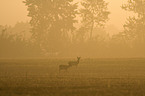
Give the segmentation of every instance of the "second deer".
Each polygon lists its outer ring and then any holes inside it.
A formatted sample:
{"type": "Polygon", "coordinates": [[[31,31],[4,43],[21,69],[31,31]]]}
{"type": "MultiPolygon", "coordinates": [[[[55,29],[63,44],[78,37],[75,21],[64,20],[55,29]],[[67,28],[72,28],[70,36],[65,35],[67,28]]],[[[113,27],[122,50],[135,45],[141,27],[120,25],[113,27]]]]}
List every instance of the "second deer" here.
{"type": "Polygon", "coordinates": [[[70,68],[72,66],[69,65],[59,65],[59,73],[62,69],[63,70],[67,71],[69,67],[70,68]]]}

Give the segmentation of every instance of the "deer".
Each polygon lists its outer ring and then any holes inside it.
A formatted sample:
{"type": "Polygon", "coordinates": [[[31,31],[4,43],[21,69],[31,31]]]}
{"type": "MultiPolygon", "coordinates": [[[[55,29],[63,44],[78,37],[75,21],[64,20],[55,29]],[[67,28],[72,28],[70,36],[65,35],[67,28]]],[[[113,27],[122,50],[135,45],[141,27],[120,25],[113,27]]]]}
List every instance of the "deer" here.
{"type": "Polygon", "coordinates": [[[81,58],[82,57],[77,57],[77,61],[70,61],[68,62],[69,66],[76,66],[77,67],[81,58]]]}
{"type": "Polygon", "coordinates": [[[59,65],[59,73],[62,69],[63,70],[67,71],[69,67],[70,68],[72,66],[69,65],[59,65]]]}

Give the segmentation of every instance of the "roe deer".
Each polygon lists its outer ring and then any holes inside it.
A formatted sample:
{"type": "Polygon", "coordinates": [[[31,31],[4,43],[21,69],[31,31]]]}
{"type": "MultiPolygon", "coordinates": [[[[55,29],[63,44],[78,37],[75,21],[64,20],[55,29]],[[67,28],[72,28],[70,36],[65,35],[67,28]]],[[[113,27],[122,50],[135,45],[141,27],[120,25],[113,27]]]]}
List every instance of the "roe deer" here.
{"type": "Polygon", "coordinates": [[[77,66],[79,63],[81,57],[77,57],[77,61],[70,61],[68,62],[69,66],[77,66]]]}
{"type": "Polygon", "coordinates": [[[59,72],[62,70],[68,71],[66,70],[71,66],[67,65],[59,65],[59,72]]]}

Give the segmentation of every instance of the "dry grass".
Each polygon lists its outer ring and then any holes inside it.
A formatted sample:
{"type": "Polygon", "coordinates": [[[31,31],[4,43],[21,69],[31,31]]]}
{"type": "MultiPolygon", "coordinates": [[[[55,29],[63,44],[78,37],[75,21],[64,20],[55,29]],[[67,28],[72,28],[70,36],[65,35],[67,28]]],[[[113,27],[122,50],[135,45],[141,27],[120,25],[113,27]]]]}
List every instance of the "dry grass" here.
{"type": "Polygon", "coordinates": [[[61,71],[59,74],[58,67],[59,65],[63,64],[67,64],[67,62],[71,59],[40,59],[38,60],[1,60],[0,63],[0,96],[145,96],[145,59],[82,59],[78,67],[73,67],[71,68],[67,71],[61,71]]]}

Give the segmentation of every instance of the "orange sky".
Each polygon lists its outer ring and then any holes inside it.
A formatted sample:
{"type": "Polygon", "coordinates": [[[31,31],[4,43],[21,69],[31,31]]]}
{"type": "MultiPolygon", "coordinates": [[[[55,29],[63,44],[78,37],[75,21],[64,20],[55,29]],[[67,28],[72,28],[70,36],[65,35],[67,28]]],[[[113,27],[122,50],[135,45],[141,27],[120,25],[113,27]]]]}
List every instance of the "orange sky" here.
{"type": "MultiPolygon", "coordinates": [[[[21,21],[29,21],[29,18],[27,16],[27,7],[25,7],[25,5],[21,2],[24,0],[1,0],[0,7],[0,13],[1,11],[0,18],[0,25],[14,25],[16,22],[21,21]]],[[[124,2],[128,0],[107,0],[105,1],[109,2],[109,10],[111,11],[110,20],[108,23],[108,24],[112,24],[119,28],[120,29],[122,29],[122,23],[123,25],[126,19],[127,16],[128,18],[129,14],[129,13],[125,11],[124,11],[119,7],[124,3],[126,3],[124,2]]]]}
{"type": "Polygon", "coordinates": [[[0,13],[1,11],[0,16],[0,25],[7,25],[5,24],[10,25],[14,25],[16,22],[21,21],[25,21],[29,20],[27,16],[27,9],[23,3],[21,2],[24,0],[1,0],[0,3],[0,13]]]}

